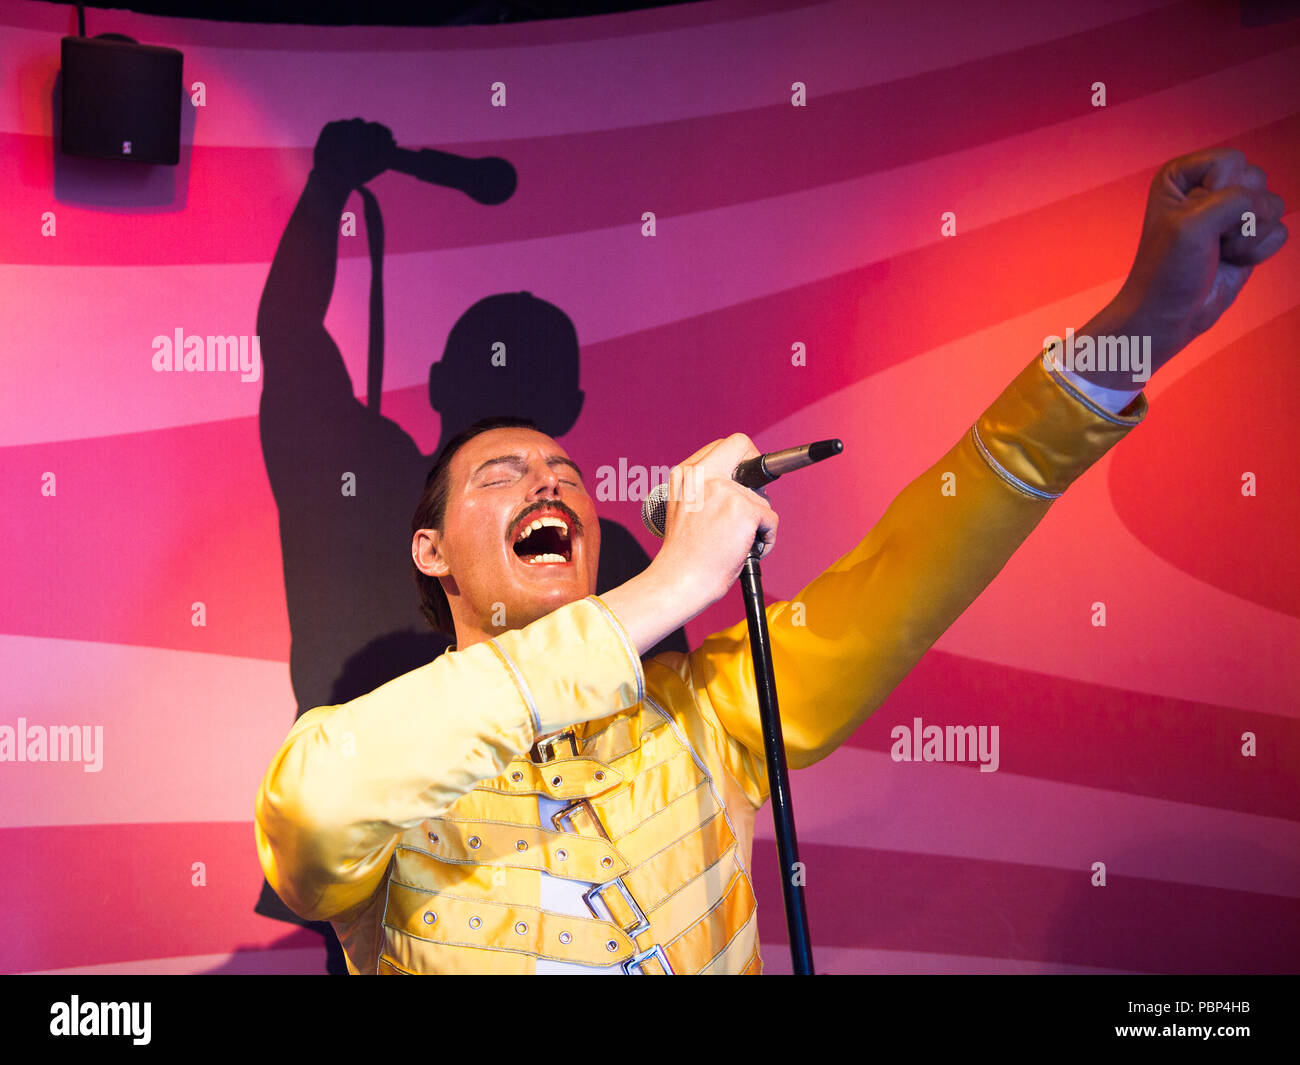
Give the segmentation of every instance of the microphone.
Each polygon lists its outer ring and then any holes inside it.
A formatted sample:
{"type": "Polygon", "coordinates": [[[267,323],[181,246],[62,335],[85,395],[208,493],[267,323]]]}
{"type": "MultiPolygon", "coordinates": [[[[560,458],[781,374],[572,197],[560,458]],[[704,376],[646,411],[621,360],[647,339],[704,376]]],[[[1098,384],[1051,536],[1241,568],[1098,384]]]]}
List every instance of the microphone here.
{"type": "Polygon", "coordinates": [[[514,167],[507,160],[497,157],[469,158],[433,149],[414,150],[402,148],[394,148],[388,168],[410,175],[428,183],[461,190],[481,204],[494,205],[509,199],[516,189],[517,175],[514,167]]]}
{"type": "MultiPolygon", "coordinates": [[[[841,439],[829,439],[761,455],[741,462],[732,473],[733,480],[751,489],[757,489],[786,474],[841,453],[843,446],[841,439]]],[[[666,515],[669,486],[665,481],[656,486],[643,502],[642,519],[648,530],[659,539],[664,539],[666,528],[666,515]]]]}

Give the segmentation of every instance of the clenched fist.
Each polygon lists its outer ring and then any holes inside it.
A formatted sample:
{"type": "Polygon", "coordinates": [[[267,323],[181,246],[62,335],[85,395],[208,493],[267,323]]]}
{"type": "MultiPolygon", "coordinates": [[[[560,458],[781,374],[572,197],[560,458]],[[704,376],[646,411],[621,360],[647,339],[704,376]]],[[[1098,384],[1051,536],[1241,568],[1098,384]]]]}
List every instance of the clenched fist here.
{"type": "Polygon", "coordinates": [[[353,189],[365,184],[389,167],[396,144],[391,131],[384,125],[356,118],[349,120],[330,122],[322,129],[314,150],[314,171],[332,185],[353,189]]]}
{"type": "Polygon", "coordinates": [[[1109,308],[1110,318],[1120,323],[1119,333],[1152,337],[1152,372],[1214,324],[1240,292],[1255,267],[1278,251],[1289,235],[1281,220],[1286,208],[1280,196],[1268,190],[1266,174],[1236,149],[1212,149],[1177,158],[1165,164],[1153,178],[1136,257],[1125,284],[1109,308]]]}
{"type": "Polygon", "coordinates": [[[664,545],[654,563],[661,568],[673,567],[688,575],[688,584],[699,591],[701,609],[721,597],[733,584],[756,541],[765,556],[775,542],[778,517],[765,496],[734,481],[734,471],[741,461],[760,455],[751,438],[738,433],[705,446],[670,471],[664,545]]]}

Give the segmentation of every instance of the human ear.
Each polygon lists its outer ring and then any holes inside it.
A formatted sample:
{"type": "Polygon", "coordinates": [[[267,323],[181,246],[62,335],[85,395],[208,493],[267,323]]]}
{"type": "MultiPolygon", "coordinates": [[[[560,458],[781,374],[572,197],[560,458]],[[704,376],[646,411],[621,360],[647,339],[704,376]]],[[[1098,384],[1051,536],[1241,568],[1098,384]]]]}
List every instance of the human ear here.
{"type": "Polygon", "coordinates": [[[437,578],[448,576],[451,570],[444,551],[442,534],[437,529],[420,529],[414,534],[412,542],[412,556],[417,569],[426,575],[437,578]]]}

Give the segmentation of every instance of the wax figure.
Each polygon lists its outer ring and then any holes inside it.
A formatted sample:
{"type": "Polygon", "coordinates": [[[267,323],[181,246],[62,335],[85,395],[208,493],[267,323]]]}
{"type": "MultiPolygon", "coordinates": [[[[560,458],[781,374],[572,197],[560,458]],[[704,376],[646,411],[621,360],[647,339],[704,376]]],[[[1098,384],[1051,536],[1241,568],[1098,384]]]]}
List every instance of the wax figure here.
{"type": "MultiPolygon", "coordinates": [[[[262,869],[280,897],[304,919],[332,921],[355,973],[761,973],[750,866],[754,813],[768,798],[765,765],[745,624],[714,634],[689,653],[641,654],[728,591],[756,537],[770,551],[779,520],[766,499],[729,479],[738,462],[759,452],[742,434],[720,439],[673,468],[665,543],[645,572],[598,598],[599,521],[579,471],[555,440],[515,420],[480,425],[446,445],[413,521],[412,555],[427,615],[455,632],[456,649],[350,703],[315,708],[298,719],[265,776],[256,804],[256,833],[262,869]]],[[[1036,356],[938,463],[906,487],[862,541],[794,597],[767,608],[790,767],[805,767],[830,753],[867,717],[992,578],[1067,487],[1144,418],[1148,404],[1129,373],[1062,369],[1036,356]],[[956,495],[941,495],[941,472],[956,473],[956,495]]],[[[1238,151],[1209,151],[1172,161],[1155,176],[1135,264],[1119,295],[1079,335],[1150,337],[1154,371],[1221,315],[1257,265],[1286,241],[1282,202],[1238,151]],[[1255,214],[1254,236],[1240,233],[1245,212],[1255,214]]]]}

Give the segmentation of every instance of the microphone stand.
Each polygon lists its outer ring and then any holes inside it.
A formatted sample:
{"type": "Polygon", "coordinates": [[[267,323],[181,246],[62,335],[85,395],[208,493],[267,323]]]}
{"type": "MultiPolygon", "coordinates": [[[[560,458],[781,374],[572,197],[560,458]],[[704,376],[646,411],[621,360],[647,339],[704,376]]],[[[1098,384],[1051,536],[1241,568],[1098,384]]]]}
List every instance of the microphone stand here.
{"type": "Polygon", "coordinates": [[[803,885],[803,866],[799,861],[788,775],[761,579],[759,557],[752,550],[742,569],[740,577],[745,605],[765,749],[771,800],[794,974],[811,976],[814,972],[803,885]]]}
{"type": "MultiPolygon", "coordinates": [[[[799,862],[783,736],[779,713],[771,647],[761,581],[760,542],[757,538],[741,570],[740,577],[745,605],[764,746],[794,973],[798,975],[814,975],[804,893],[803,865],[799,862]]],[[[733,471],[733,480],[755,491],[785,474],[841,453],[844,445],[840,439],[829,439],[744,460],[733,471]]],[[[643,502],[642,517],[647,529],[662,540],[666,533],[668,486],[660,483],[643,502]]]]}

